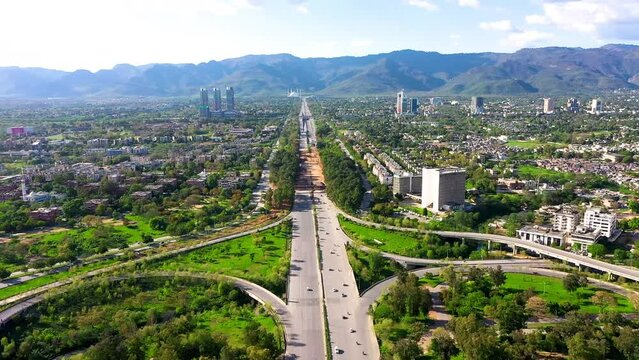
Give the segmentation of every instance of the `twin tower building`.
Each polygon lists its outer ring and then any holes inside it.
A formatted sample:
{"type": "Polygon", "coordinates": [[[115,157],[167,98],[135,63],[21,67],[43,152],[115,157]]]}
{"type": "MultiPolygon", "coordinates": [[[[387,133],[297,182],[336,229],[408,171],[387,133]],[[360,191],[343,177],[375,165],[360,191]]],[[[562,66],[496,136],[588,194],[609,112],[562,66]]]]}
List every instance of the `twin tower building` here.
{"type": "Polygon", "coordinates": [[[233,87],[226,87],[226,110],[222,110],[222,101],[221,90],[218,88],[213,88],[213,108],[211,109],[209,101],[208,89],[204,88],[200,89],[200,105],[199,110],[201,119],[210,119],[213,114],[219,115],[230,114],[235,114],[235,99],[233,87]]]}

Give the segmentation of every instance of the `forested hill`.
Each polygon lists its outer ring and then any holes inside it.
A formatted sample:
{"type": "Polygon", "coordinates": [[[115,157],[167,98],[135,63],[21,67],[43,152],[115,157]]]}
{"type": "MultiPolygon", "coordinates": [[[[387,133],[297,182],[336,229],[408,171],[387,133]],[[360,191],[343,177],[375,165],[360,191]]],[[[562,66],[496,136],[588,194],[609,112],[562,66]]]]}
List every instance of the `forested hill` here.
{"type": "Polygon", "coordinates": [[[625,45],[607,45],[600,48],[589,49],[553,47],[521,50],[511,54],[488,53],[452,54],[406,50],[360,57],[314,58],[299,58],[288,54],[266,55],[252,55],[239,58],[196,64],[152,64],[143,66],[119,65],[109,70],[101,70],[94,73],[84,70],[69,72],[36,68],[0,67],[0,98],[37,98],[60,97],[68,98],[98,96],[193,96],[200,87],[216,87],[233,86],[239,96],[266,95],[284,95],[289,88],[301,88],[304,92],[322,95],[371,95],[392,94],[401,88],[413,93],[502,95],[595,93],[622,88],[639,89],[639,46],[625,45]]]}

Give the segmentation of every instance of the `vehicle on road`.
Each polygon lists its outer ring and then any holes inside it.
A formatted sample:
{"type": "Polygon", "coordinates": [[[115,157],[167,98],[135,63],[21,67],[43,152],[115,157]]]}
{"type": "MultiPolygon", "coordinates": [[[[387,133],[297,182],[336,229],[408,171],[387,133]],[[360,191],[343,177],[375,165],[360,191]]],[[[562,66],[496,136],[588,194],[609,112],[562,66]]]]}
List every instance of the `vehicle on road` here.
{"type": "Polygon", "coordinates": [[[344,293],[342,293],[341,295],[342,297],[346,297],[348,296],[344,293]]]}
{"type": "Polygon", "coordinates": [[[334,292],[338,292],[339,291],[335,288],[332,288],[333,293],[334,292]]]}
{"type": "Polygon", "coordinates": [[[306,287],[306,290],[308,291],[312,291],[314,290],[310,287],[306,287]]]}
{"type": "Polygon", "coordinates": [[[349,328],[350,333],[355,333],[356,332],[355,329],[351,328],[349,328]]]}
{"type": "Polygon", "coordinates": [[[334,348],[335,354],[340,354],[344,351],[342,350],[336,346],[335,345],[335,350],[334,348]]]}

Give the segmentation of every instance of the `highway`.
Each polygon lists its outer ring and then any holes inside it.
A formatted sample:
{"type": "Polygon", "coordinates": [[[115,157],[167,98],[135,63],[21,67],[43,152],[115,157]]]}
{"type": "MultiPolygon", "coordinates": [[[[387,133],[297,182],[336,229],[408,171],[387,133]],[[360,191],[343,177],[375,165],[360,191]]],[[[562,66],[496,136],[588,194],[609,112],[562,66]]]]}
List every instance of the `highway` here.
{"type": "Polygon", "coordinates": [[[320,279],[318,252],[316,244],[315,230],[310,192],[296,191],[295,202],[292,213],[293,225],[293,231],[291,253],[291,262],[289,276],[288,299],[288,305],[292,318],[291,331],[287,339],[287,352],[288,358],[299,359],[325,359],[324,325],[323,312],[323,294],[320,279]]]}

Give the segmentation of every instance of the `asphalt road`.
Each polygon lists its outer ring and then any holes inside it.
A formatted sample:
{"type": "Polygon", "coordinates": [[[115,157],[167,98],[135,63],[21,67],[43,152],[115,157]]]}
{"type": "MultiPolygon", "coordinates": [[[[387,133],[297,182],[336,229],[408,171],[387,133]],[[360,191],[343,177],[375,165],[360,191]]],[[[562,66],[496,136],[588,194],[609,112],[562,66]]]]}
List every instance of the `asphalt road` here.
{"type": "Polygon", "coordinates": [[[353,272],[348,260],[345,244],[349,242],[349,238],[340,230],[336,209],[324,192],[316,192],[316,210],[320,243],[322,254],[322,268],[331,344],[334,359],[379,359],[379,350],[371,321],[365,308],[361,310],[359,293],[353,272]],[[335,353],[336,346],[339,350],[340,354],[335,353]]]}

